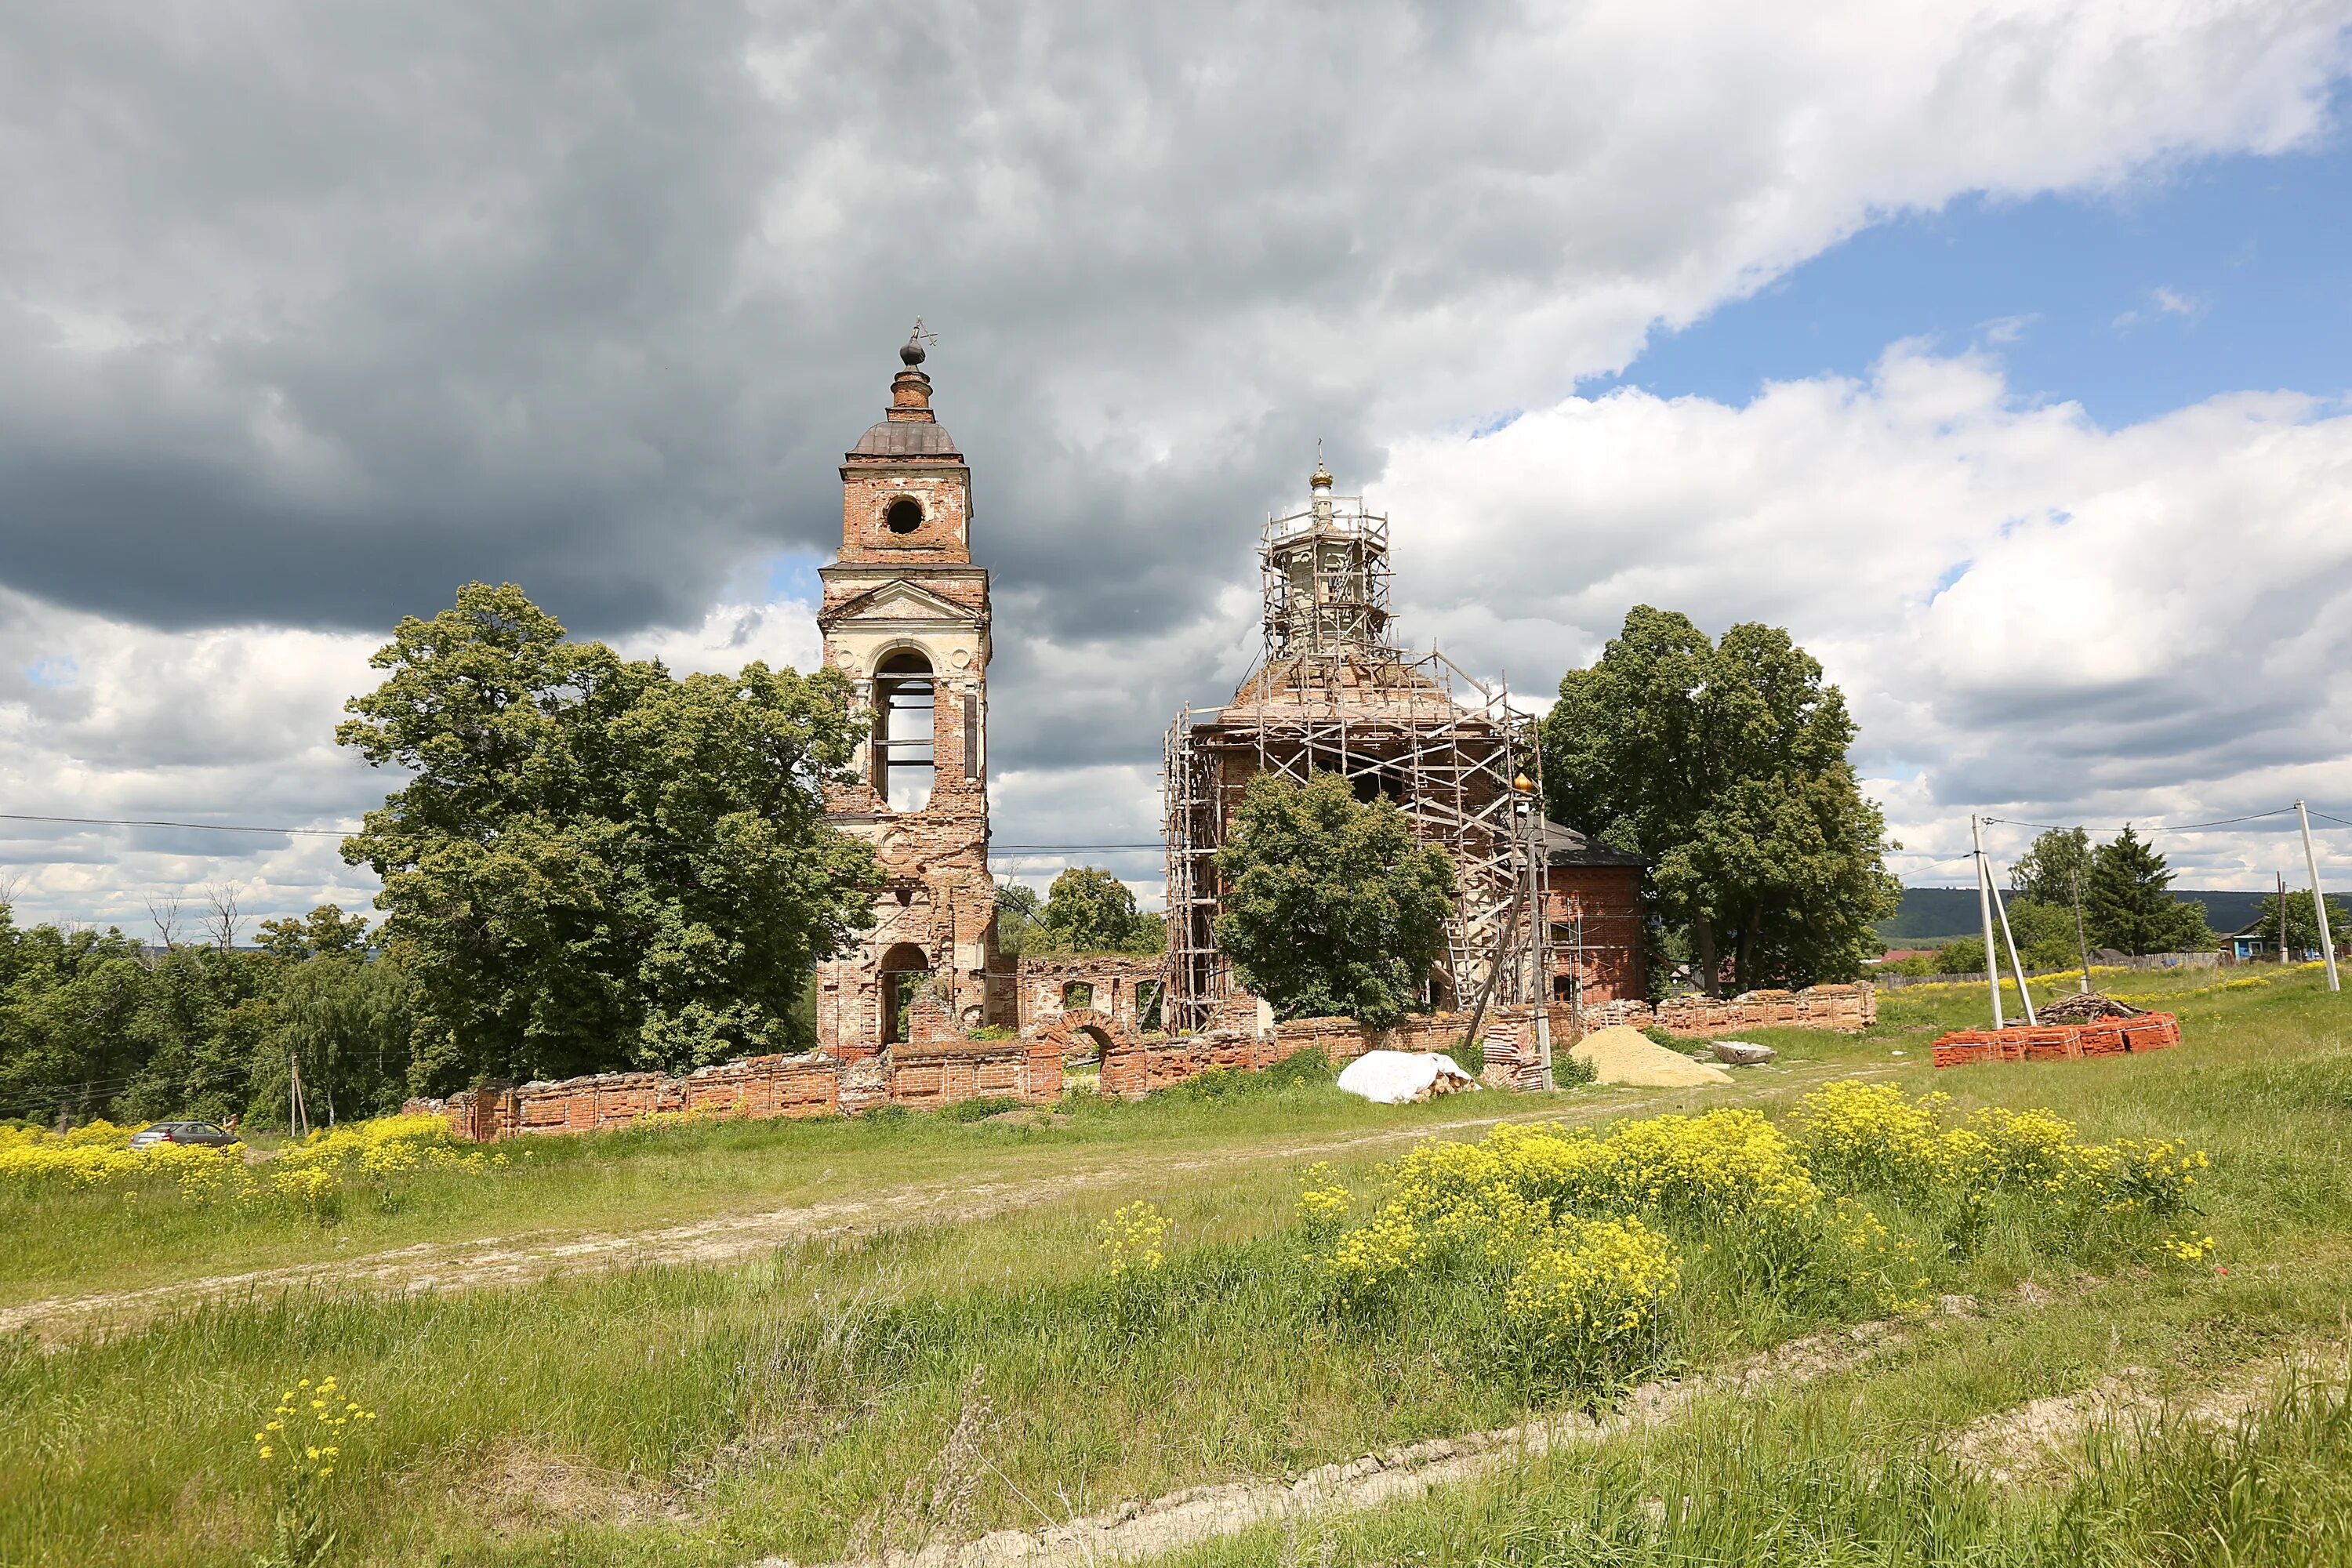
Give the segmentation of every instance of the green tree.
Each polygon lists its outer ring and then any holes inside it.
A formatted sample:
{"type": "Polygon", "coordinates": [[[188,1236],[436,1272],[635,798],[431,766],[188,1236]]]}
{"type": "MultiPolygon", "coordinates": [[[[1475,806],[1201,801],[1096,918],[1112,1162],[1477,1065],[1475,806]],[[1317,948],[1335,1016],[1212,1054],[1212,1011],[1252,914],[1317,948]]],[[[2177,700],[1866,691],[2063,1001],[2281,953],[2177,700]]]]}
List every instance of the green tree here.
{"type": "Polygon", "coordinates": [[[2044,829],[2012,867],[2010,877],[2014,896],[2072,910],[2079,880],[2087,879],[2092,854],[2088,833],[2082,827],[2044,829]]]}
{"type": "MultiPolygon", "coordinates": [[[[2309,890],[2289,891],[2286,900],[2286,944],[2293,958],[2320,951],[2319,931],[2309,890]]],[[[2278,897],[2274,894],[2263,897],[2259,907],[2257,928],[2265,952],[2274,955],[2280,945],[2278,897]]],[[[2336,895],[2328,894],[2326,905],[2331,937],[2342,941],[2352,927],[2345,903],[2336,895]]]]}
{"type": "Polygon", "coordinates": [[[1901,887],[1886,870],[1884,815],[1863,794],[1846,754],[1854,731],[1840,692],[1784,631],[1755,624],[1736,625],[1715,643],[1684,616],[1637,605],[1592,668],[1567,672],[1542,731],[1548,814],[1651,860],[1650,895],[1664,923],[1685,929],[1702,984],[1714,992],[1727,953],[1738,988],[1852,978],[1883,947],[1871,925],[1899,907],[1901,887]]]}
{"type": "Polygon", "coordinates": [[[1215,863],[1225,893],[1213,933],[1242,984],[1266,999],[1281,1018],[1348,1015],[1374,1028],[1392,1026],[1416,1005],[1444,943],[1444,924],[1455,903],[1454,867],[1442,847],[1416,843],[1403,814],[1389,802],[1359,803],[1346,778],[1320,773],[1303,786],[1267,773],[1250,781],[1215,863]]]}
{"type": "Polygon", "coordinates": [[[364,953],[369,921],[365,916],[345,914],[337,904],[328,903],[314,908],[305,921],[288,917],[261,922],[259,929],[259,945],[264,952],[280,959],[299,960],[316,955],[364,953]]]}
{"type": "Polygon", "coordinates": [[[1017,956],[1029,949],[1042,908],[1043,901],[1035,890],[1017,882],[1006,881],[996,886],[997,905],[998,949],[1004,954],[1017,956]]]}
{"type": "Polygon", "coordinates": [[[404,949],[415,986],[414,1087],[445,1090],[489,1075],[557,1077],[624,1066],[673,1069],[793,1045],[791,1020],[810,967],[867,923],[879,870],[870,848],[824,820],[823,785],[843,778],[862,727],[849,719],[847,679],[830,668],[807,678],[754,662],[734,679],[702,673],[676,679],[657,661],[625,661],[602,643],[574,641],[516,587],[471,584],[432,621],[405,618],[371,662],[389,675],[376,690],[352,700],[337,738],[369,760],[412,774],[342,847],[346,860],[369,863],[383,880],[384,940],[404,949]]]}
{"type": "Polygon", "coordinates": [[[133,1028],[145,1000],[147,973],[142,945],[115,931],[67,932],[51,924],[8,931],[10,980],[0,1006],[0,1110],[45,1121],[58,1115],[73,1121],[112,1112],[121,1096],[144,1067],[151,1032],[133,1028]]]}
{"type": "Polygon", "coordinates": [[[1132,891],[1107,870],[1090,867],[1072,867],[1062,871],[1052,883],[1034,928],[1042,951],[1116,952],[1130,951],[1146,932],[1132,891]]]}
{"type": "Polygon", "coordinates": [[[283,966],[273,978],[264,1038],[253,1054],[252,1100],[273,1116],[283,1114],[289,1060],[299,1058],[311,1112],[321,1120],[346,1120],[394,1113],[405,1099],[415,1009],[415,987],[397,952],[373,960],[351,950],[330,951],[283,966]]]}
{"type": "Polygon", "coordinates": [[[2200,905],[2175,899],[2168,890],[2172,879],[2165,859],[2128,825],[2116,839],[2095,848],[2083,889],[2085,923],[2092,944],[2130,954],[2200,951],[2214,942],[2200,905]]]}

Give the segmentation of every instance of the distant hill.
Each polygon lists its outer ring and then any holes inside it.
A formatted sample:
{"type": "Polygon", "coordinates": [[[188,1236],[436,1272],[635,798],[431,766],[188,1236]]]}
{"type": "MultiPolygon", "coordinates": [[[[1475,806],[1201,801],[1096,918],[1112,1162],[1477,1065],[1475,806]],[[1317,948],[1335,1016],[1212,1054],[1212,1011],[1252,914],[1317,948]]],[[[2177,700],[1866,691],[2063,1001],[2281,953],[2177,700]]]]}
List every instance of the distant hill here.
{"type": "MultiPolygon", "coordinates": [[[[1906,888],[1897,914],[1874,927],[1881,937],[1891,943],[1932,942],[1980,932],[1980,916],[1977,892],[1969,889],[1906,888]]],[[[2263,891],[2175,889],[2175,898],[2197,902],[2204,906],[2208,924],[2219,933],[2239,931],[2257,919],[2263,891]]]]}

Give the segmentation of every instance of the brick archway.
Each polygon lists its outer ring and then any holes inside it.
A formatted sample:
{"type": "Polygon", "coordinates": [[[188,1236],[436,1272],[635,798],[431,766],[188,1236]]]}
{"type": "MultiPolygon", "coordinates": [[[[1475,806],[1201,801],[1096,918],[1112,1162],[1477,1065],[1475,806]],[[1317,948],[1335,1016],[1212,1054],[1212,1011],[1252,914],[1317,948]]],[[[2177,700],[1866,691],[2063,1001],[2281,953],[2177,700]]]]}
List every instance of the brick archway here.
{"type": "Polygon", "coordinates": [[[1134,1043],[1137,1035],[1108,1014],[1091,1008],[1070,1010],[1040,1026],[1030,1037],[1056,1046],[1066,1064],[1095,1063],[1112,1048],[1134,1043]]]}

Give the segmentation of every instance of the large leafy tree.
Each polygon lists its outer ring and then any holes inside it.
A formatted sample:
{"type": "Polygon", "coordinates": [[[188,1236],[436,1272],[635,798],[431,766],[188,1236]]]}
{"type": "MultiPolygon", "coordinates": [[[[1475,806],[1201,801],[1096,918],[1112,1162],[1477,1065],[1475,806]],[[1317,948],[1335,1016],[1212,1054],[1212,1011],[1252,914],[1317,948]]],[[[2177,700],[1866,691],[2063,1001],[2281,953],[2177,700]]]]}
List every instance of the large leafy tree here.
{"type": "Polygon", "coordinates": [[[2084,918],[2092,944],[2130,954],[2200,951],[2213,942],[2200,905],[2175,899],[2168,890],[2172,879],[2165,858],[2127,825],[2114,841],[2095,847],[2084,882],[2084,918]]]}
{"type": "Polygon", "coordinates": [[[1440,847],[1417,843],[1402,813],[1388,801],[1358,802],[1347,780],[1336,773],[1318,773],[1304,786],[1268,773],[1250,781],[1215,863],[1224,891],[1213,934],[1244,985],[1265,998],[1282,1018],[1347,1015],[1375,1027],[1391,1026],[1416,1005],[1443,944],[1445,921],[1455,903],[1453,861],[1440,847]]]}
{"type": "Polygon", "coordinates": [[[1663,922],[1685,929],[1702,983],[1714,991],[1727,956],[1738,988],[1850,978],[1881,946],[1871,925],[1898,907],[1901,888],[1886,869],[1884,815],[1862,792],[1846,753],[1854,731],[1841,693],[1784,631],[1756,624],[1735,625],[1716,643],[1683,615],[1636,605],[1594,666],[1566,673],[1542,733],[1548,813],[1651,860],[1650,896],[1663,922]]]}
{"type": "Polygon", "coordinates": [[[753,662],[738,676],[673,676],[658,662],[625,660],[602,643],[576,641],[516,587],[472,584],[431,621],[405,618],[372,662],[388,676],[376,690],[352,700],[337,738],[369,760],[412,774],[343,846],[346,860],[369,863],[383,879],[384,933],[415,984],[415,1087],[446,1089],[488,1075],[557,1076],[628,1066],[673,1069],[796,1044],[790,1021],[810,967],[867,921],[879,872],[869,847],[824,821],[823,784],[844,776],[859,729],[847,716],[848,682],[835,670],[805,677],[753,662]]]}
{"type": "Polygon", "coordinates": [[[2082,827],[2053,828],[2042,831],[2011,869],[2011,882],[2014,896],[2044,904],[2073,907],[2078,883],[2087,879],[2093,853],[2087,831],[2082,827]]]}
{"type": "Polygon", "coordinates": [[[1160,921],[1138,910],[1132,891],[1106,869],[1076,866],[1062,871],[1055,879],[1029,935],[1035,950],[1082,952],[1146,952],[1158,950],[1163,942],[1160,921]]]}

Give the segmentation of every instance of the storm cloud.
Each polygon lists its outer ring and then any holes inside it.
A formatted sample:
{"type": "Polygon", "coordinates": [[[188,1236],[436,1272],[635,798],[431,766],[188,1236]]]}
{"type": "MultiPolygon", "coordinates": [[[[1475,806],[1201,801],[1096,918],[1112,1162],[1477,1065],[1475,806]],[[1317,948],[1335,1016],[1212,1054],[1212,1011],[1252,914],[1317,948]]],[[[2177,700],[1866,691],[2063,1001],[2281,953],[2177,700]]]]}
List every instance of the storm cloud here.
{"type": "MultiPolygon", "coordinates": [[[[574,628],[691,664],[814,651],[793,577],[838,539],[838,454],[876,415],[912,318],[937,328],[938,407],[974,465],[979,553],[998,573],[1000,833],[1012,841],[1148,833],[1158,739],[1177,704],[1229,690],[1256,636],[1250,547],[1263,513],[1295,495],[1318,440],[1348,487],[1392,491],[1408,582],[1406,626],[1539,691],[1597,647],[1634,594],[1831,641],[1865,635],[1811,586],[1769,573],[1706,578],[1677,536],[1722,515],[1672,487],[1623,483],[1539,517],[1528,566],[1477,580],[1475,520],[1418,480],[1479,430],[1580,405],[1578,384],[1876,220],[1959,195],[2111,188],[2200,153],[2283,151],[2319,135],[2346,61],[2344,5],[2241,5],[2171,14],[2106,5],[1766,8],[1687,5],[1263,6],[457,5],[36,5],[0,35],[0,788],[25,810],[340,821],[382,785],[331,745],[334,712],[399,615],[432,613],[467,579],[515,580],[574,628]]],[[[0,847],[24,872],[27,910],[116,919],[147,885],[241,877],[261,900],[363,895],[322,841],[212,858],[30,831],[0,847]]],[[[2019,712],[2021,697],[1948,675],[1956,707],[1931,721],[1862,706],[1885,755],[1973,769],[1949,737],[2019,712]]],[[[2102,754],[2203,758],[2233,744],[2301,756],[2287,712],[2096,731],[2102,754]]],[[[1825,549],[1760,492],[1743,505],[1758,552],[1825,549]]],[[[1559,494],[1565,447],[1513,468],[1519,498],[1559,494]]]]}

